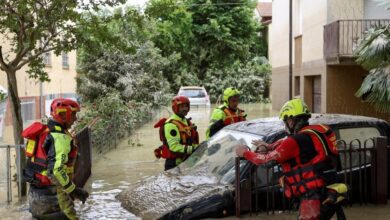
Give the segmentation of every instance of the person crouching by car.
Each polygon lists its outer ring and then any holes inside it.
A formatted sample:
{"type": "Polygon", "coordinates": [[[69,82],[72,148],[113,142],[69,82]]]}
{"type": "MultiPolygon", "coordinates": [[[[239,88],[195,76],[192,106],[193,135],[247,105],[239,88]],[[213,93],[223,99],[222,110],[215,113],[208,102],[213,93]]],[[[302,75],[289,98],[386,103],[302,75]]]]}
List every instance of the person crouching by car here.
{"type": "Polygon", "coordinates": [[[346,185],[341,183],[337,183],[337,174],[336,169],[338,152],[335,144],[336,140],[335,134],[327,125],[309,125],[308,121],[311,116],[306,104],[300,99],[294,99],[285,103],[280,112],[280,119],[283,120],[288,137],[272,144],[268,144],[261,141],[257,141],[251,142],[258,147],[256,153],[250,151],[248,147],[244,145],[240,145],[236,147],[236,155],[243,157],[257,165],[262,164],[267,167],[272,167],[277,164],[281,164],[283,175],[280,180],[281,185],[287,198],[299,198],[299,214],[298,219],[302,220],[323,219],[330,219],[336,212],[339,219],[346,219],[341,206],[334,197],[335,190],[340,189],[344,189],[339,193],[346,193],[346,185]]]}
{"type": "Polygon", "coordinates": [[[185,117],[190,110],[190,103],[189,99],[185,96],[174,96],[171,103],[172,106],[173,114],[169,119],[164,118],[160,119],[154,126],[155,128],[160,127],[160,139],[163,143],[162,145],[154,150],[155,156],[158,158],[162,157],[162,158],[166,159],[165,164],[165,170],[171,169],[175,167],[181,163],[190,155],[194,152],[197,147],[199,143],[199,136],[197,131],[197,127],[190,121],[192,120],[185,117]]]}
{"type": "Polygon", "coordinates": [[[206,131],[206,139],[208,139],[220,130],[227,125],[246,120],[246,115],[243,110],[238,108],[240,92],[236,89],[232,87],[228,87],[230,88],[225,89],[223,93],[223,100],[224,104],[216,108],[213,112],[210,120],[208,129],[206,131]]]}

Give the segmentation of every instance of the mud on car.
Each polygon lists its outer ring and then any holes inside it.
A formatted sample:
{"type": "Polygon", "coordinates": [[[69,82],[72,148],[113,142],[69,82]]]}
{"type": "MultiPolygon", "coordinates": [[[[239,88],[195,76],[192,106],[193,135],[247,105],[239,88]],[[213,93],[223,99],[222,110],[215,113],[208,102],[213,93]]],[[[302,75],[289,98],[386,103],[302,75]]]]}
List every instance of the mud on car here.
{"type": "MultiPolygon", "coordinates": [[[[134,184],[119,194],[119,199],[125,209],[144,219],[196,219],[208,217],[221,217],[235,214],[235,184],[236,180],[235,163],[236,159],[235,146],[240,143],[244,143],[253,150],[257,148],[250,142],[260,139],[270,143],[285,137],[284,124],[276,117],[271,117],[237,123],[226,127],[213,136],[210,140],[203,142],[193,154],[184,162],[175,168],[144,179],[134,184]]],[[[372,150],[375,146],[372,138],[386,136],[388,146],[390,138],[390,125],[385,121],[374,118],[360,116],[329,114],[313,114],[309,124],[325,124],[331,127],[335,132],[340,145],[340,149],[353,149],[346,154],[339,154],[337,170],[341,180],[345,180],[352,183],[370,177],[372,157],[372,150]]],[[[283,197],[283,193],[277,182],[281,174],[279,165],[268,170],[261,166],[256,166],[242,159],[239,163],[241,186],[249,182],[251,187],[241,195],[241,204],[246,201],[257,201],[249,203],[252,210],[261,211],[267,210],[270,205],[269,198],[272,194],[272,208],[279,210],[290,208],[283,197]]],[[[359,200],[358,194],[370,195],[372,186],[367,185],[351,187],[352,200],[359,200]]],[[[390,174],[387,174],[387,189],[390,189],[389,182],[390,174]]]]}

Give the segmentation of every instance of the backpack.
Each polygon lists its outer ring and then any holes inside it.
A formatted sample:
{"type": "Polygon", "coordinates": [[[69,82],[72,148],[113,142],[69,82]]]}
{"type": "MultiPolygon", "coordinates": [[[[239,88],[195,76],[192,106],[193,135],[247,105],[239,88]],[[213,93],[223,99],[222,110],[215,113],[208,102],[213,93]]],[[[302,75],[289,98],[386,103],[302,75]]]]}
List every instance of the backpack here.
{"type": "Polygon", "coordinates": [[[47,156],[46,151],[44,148],[44,142],[46,138],[49,133],[49,129],[46,125],[39,122],[35,122],[25,129],[22,133],[22,137],[26,138],[27,140],[25,151],[26,156],[28,160],[26,166],[23,170],[23,175],[24,181],[31,183],[38,186],[51,185],[51,182],[46,175],[41,174],[42,171],[46,170],[47,166],[47,156]]]}

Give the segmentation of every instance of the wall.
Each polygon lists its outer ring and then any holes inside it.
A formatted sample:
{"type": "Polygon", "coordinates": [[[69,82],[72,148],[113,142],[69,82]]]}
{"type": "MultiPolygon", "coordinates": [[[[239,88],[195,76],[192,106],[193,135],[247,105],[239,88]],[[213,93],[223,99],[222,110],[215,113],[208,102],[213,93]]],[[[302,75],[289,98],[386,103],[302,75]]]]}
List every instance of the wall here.
{"type": "Polygon", "coordinates": [[[327,101],[328,103],[327,108],[327,112],[332,113],[337,113],[358,115],[362,115],[381,118],[386,120],[390,120],[390,114],[383,114],[376,112],[373,106],[368,103],[363,101],[359,98],[354,95],[358,89],[359,89],[364,77],[368,72],[359,66],[327,66],[327,81],[333,83],[328,83],[327,88],[327,101]]]}
{"type": "Polygon", "coordinates": [[[364,0],[328,0],[328,13],[327,17],[328,21],[327,23],[331,23],[331,22],[342,19],[363,19],[364,4],[364,0]]]}
{"type": "Polygon", "coordinates": [[[302,0],[302,15],[303,20],[302,25],[302,63],[308,62],[314,60],[323,59],[323,34],[324,26],[327,22],[327,0],[302,0]]]}
{"type": "Polygon", "coordinates": [[[385,9],[383,6],[378,6],[378,2],[376,2],[372,0],[364,0],[364,10],[363,8],[364,19],[390,19],[390,11],[385,9]]]}

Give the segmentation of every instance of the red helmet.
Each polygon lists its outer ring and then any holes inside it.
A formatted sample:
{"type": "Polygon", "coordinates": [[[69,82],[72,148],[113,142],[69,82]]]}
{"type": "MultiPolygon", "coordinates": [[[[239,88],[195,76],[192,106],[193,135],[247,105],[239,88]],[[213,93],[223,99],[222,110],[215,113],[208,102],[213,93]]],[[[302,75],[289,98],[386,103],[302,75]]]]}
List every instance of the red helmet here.
{"type": "Polygon", "coordinates": [[[51,105],[51,114],[54,119],[59,122],[63,124],[64,124],[71,121],[71,116],[72,112],[76,112],[80,111],[80,107],[78,103],[75,101],[70,99],[60,98],[56,98],[58,99],[54,99],[51,105]],[[65,112],[66,112],[66,120],[64,121],[58,113],[65,112]]]}
{"type": "Polygon", "coordinates": [[[182,96],[181,95],[173,97],[172,102],[172,109],[175,114],[179,113],[178,112],[178,106],[181,104],[188,104],[188,106],[190,106],[190,102],[188,98],[186,96],[182,96]]]}

